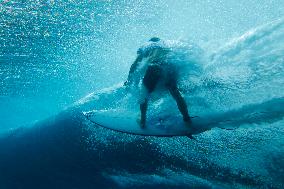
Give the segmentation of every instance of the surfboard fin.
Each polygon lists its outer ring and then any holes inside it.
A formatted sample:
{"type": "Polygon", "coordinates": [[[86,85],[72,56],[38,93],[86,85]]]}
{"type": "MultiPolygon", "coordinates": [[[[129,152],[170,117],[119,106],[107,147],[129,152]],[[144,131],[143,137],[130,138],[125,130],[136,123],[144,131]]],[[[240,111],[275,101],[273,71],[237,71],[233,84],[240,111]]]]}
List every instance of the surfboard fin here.
{"type": "Polygon", "coordinates": [[[191,135],[193,134],[187,134],[189,135],[185,135],[190,139],[198,141],[197,140],[196,138],[191,135]]]}
{"type": "Polygon", "coordinates": [[[220,129],[229,130],[235,130],[237,128],[229,128],[219,127],[220,129]]]}

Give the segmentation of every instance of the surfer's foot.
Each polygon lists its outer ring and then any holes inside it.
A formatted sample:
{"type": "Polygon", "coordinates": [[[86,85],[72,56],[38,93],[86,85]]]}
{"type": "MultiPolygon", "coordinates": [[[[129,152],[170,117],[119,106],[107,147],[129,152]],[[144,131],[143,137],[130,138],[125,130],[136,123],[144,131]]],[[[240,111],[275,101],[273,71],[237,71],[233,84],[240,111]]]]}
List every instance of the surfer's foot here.
{"type": "Polygon", "coordinates": [[[183,116],[183,119],[185,123],[185,125],[189,127],[190,125],[191,127],[191,118],[189,116],[185,116],[184,118],[183,116]]]}
{"type": "Polygon", "coordinates": [[[141,129],[142,128],[144,128],[146,123],[146,120],[145,119],[141,119],[140,122],[141,129]]]}
{"type": "Polygon", "coordinates": [[[146,123],[145,119],[144,122],[141,118],[137,118],[136,122],[139,124],[141,128],[144,128],[145,126],[145,121],[146,123]]]}
{"type": "Polygon", "coordinates": [[[184,122],[191,122],[191,118],[188,116],[184,116],[183,118],[184,122]]]}

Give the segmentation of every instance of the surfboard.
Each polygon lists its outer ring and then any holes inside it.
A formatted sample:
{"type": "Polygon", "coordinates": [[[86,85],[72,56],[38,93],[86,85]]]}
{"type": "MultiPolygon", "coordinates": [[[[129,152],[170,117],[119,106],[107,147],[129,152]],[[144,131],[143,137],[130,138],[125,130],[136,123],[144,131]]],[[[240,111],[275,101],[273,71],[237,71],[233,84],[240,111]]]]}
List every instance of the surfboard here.
{"type": "Polygon", "coordinates": [[[139,123],[139,113],[123,109],[96,110],[88,112],[83,112],[86,118],[97,125],[113,130],[126,133],[149,136],[187,136],[201,133],[214,128],[228,129],[228,130],[237,128],[242,125],[272,122],[283,119],[284,115],[284,109],[282,108],[284,104],[284,98],[276,99],[259,104],[248,105],[238,109],[225,112],[220,112],[210,113],[193,116],[190,124],[184,122],[180,115],[154,115],[148,116],[145,127],[141,127],[139,123]]]}

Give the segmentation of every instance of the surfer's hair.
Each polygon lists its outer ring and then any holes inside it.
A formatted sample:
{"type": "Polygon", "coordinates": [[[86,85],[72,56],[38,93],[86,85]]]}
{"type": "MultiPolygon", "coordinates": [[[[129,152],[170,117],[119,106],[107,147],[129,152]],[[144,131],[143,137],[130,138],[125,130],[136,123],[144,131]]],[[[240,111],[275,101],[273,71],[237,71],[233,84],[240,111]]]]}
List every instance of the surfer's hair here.
{"type": "Polygon", "coordinates": [[[153,37],[148,41],[153,42],[157,42],[161,40],[161,39],[157,37],[153,37]]]}

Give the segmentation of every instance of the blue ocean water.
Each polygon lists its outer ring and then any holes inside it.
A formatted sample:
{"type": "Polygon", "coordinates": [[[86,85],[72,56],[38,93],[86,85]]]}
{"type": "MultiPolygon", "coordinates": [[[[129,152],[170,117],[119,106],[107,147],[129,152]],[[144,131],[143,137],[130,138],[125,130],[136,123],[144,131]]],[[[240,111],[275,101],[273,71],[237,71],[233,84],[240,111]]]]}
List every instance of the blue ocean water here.
{"type": "MultiPolygon", "coordinates": [[[[284,188],[284,133],[283,110],[275,120],[266,120],[256,123],[244,124],[239,128],[232,131],[214,129],[196,136],[197,141],[190,140],[186,137],[161,138],[136,136],[114,132],[94,125],[83,116],[82,111],[121,105],[112,103],[117,97],[113,86],[124,81],[127,76],[128,70],[136,55],[137,48],[152,36],[182,41],[185,45],[181,50],[181,55],[193,54],[198,64],[202,65],[202,71],[197,78],[192,74],[184,75],[182,83],[183,93],[190,106],[190,113],[196,114],[218,110],[224,112],[245,107],[254,104],[268,104],[267,109],[274,110],[275,103],[283,105],[284,83],[284,2],[280,0],[254,1],[236,1],[208,0],[199,2],[182,0],[177,2],[172,0],[114,1],[109,0],[93,1],[59,1],[55,0],[41,1],[1,0],[0,5],[0,101],[0,188],[8,189],[21,188],[143,188],[284,188]]],[[[156,110],[162,112],[176,109],[171,99],[165,96],[156,110]]],[[[184,67],[185,72],[189,72],[193,69],[184,67]]],[[[151,106],[156,107],[154,102],[151,106]]]]}

